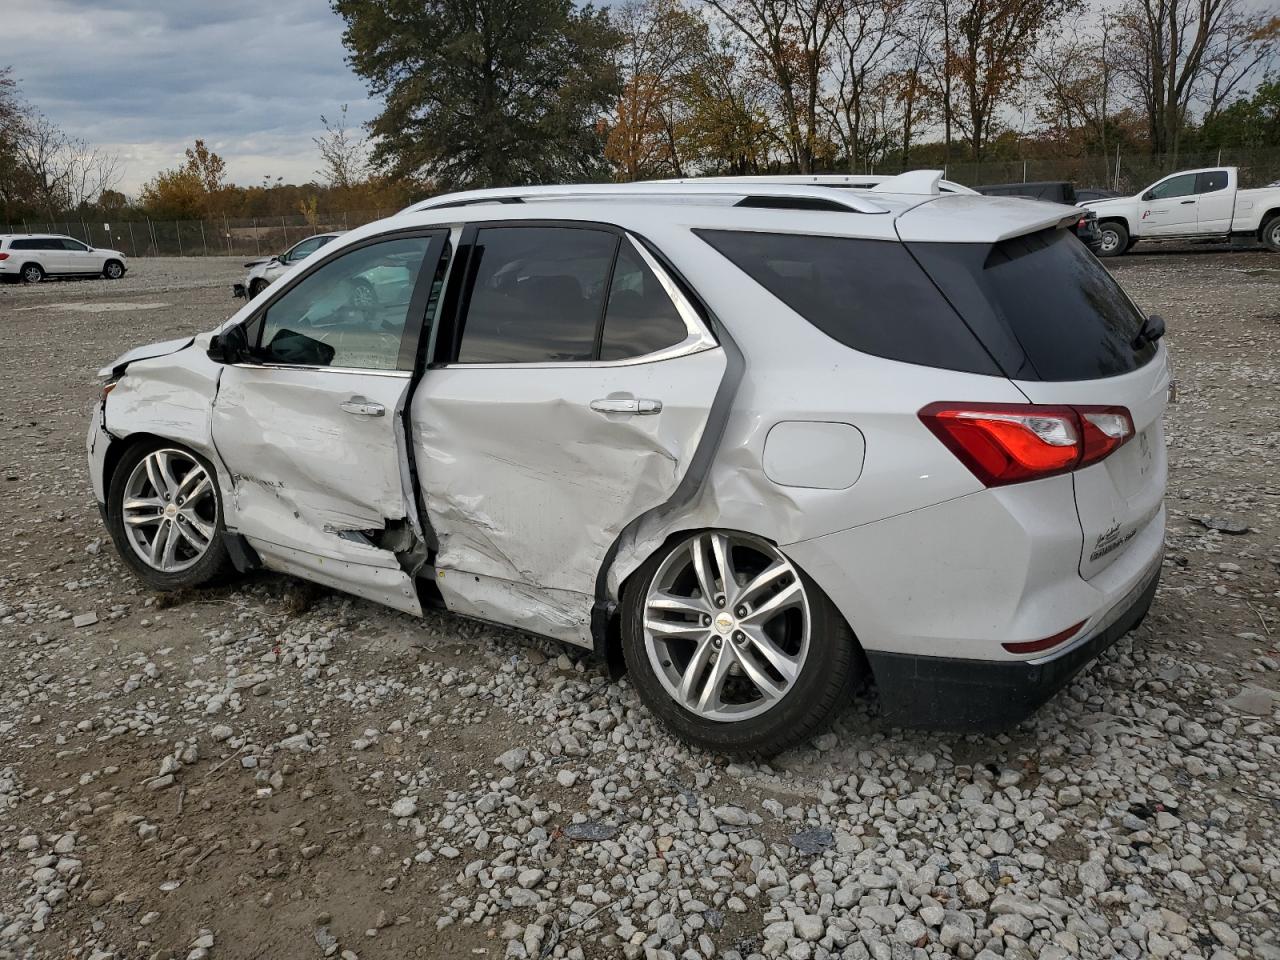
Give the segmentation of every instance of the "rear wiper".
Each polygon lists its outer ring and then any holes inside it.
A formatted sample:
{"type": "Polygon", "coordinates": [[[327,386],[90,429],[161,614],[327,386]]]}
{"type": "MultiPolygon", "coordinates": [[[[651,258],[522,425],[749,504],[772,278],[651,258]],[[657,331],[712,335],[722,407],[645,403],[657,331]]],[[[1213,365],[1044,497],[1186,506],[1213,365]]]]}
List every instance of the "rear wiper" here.
{"type": "Polygon", "coordinates": [[[1139,349],[1148,344],[1153,344],[1165,335],[1166,329],[1165,322],[1161,316],[1153,314],[1146,318],[1141,328],[1130,344],[1134,350],[1139,349]]]}

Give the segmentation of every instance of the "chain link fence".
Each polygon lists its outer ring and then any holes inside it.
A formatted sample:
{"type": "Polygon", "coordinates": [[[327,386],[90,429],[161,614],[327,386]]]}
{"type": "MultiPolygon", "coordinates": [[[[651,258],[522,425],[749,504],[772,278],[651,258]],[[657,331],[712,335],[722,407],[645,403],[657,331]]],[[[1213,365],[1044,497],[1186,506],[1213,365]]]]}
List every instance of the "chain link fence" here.
{"type": "MultiPolygon", "coordinates": [[[[0,233],[54,233],[75,237],[93,246],[120,250],[128,256],[220,256],[257,257],[279,254],[301,240],[313,234],[348,230],[388,215],[394,210],[334,212],[316,217],[292,216],[252,218],[219,217],[187,221],[136,219],[105,221],[67,218],[50,222],[25,221],[0,223],[0,233]]],[[[946,168],[947,178],[971,186],[1017,182],[1067,180],[1079,187],[1102,187],[1130,195],[1165,175],[1179,170],[1226,165],[1239,167],[1242,188],[1264,186],[1280,179],[1280,148],[1250,150],[1225,150],[1208,153],[1161,156],[1119,152],[1108,156],[949,163],[946,168]]],[[[902,172],[895,169],[875,169],[878,174],[902,172]]]]}
{"type": "Polygon", "coordinates": [[[311,218],[300,216],[249,218],[218,217],[201,220],[179,221],[149,219],[108,220],[68,219],[37,221],[0,222],[0,233],[51,233],[74,237],[96,247],[118,250],[131,257],[184,256],[221,256],[258,257],[279,254],[301,240],[318,233],[345,231],[388,215],[393,211],[343,212],[311,218]]]}

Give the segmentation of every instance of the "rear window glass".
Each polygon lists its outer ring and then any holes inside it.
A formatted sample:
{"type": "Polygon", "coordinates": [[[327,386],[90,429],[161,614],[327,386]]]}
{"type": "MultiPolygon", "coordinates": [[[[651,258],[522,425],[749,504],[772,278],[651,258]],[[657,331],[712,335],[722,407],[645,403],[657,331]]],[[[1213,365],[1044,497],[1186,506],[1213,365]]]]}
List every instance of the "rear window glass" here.
{"type": "Polygon", "coordinates": [[[919,261],[1000,358],[1009,355],[995,340],[1011,336],[1020,348],[1022,363],[1006,372],[1015,378],[1054,381],[1094,379],[1127,373],[1145,364],[1156,354],[1156,345],[1131,346],[1145,320],[1098,260],[1067,230],[1048,230],[991,245],[922,243],[908,245],[919,261]]]}
{"type": "Polygon", "coordinates": [[[698,230],[698,235],[790,308],[836,341],[862,352],[903,362],[995,376],[1000,372],[989,355],[901,243],[853,238],[732,231],[698,230]]]}

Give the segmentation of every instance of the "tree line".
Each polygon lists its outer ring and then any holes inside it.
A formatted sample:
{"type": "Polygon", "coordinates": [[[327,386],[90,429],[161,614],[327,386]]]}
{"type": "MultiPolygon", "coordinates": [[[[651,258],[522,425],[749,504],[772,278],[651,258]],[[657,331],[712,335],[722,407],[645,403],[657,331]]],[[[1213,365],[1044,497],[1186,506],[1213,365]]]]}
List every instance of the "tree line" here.
{"type": "Polygon", "coordinates": [[[366,129],[351,129],[343,106],[314,141],[322,166],[309,184],[228,185],[224,160],[198,140],[177,167],[157,173],[131,201],[117,191],[120,161],[62,133],[19,96],[10,71],[0,71],[0,203],[6,213],[126,207],[164,218],[278,216],[329,210],[392,209],[432,191],[512,184],[724,174],[891,170],[958,162],[1143,152],[1168,158],[1207,149],[1280,147],[1280,19],[1241,0],[1125,0],[1091,7],[1088,0],[627,0],[609,9],[556,0],[331,0],[342,20],[349,64],[382,105],[366,129]]]}

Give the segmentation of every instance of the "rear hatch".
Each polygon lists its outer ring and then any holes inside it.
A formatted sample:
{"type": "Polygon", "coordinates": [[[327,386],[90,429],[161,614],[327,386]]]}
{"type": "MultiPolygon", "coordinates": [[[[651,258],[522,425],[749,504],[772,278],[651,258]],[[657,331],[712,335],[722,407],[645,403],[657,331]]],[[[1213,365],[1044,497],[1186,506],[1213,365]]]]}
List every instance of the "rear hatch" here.
{"type": "MultiPolygon", "coordinates": [[[[1102,265],[1066,228],[1044,225],[1044,204],[1026,202],[1025,225],[1019,232],[1012,210],[1002,209],[996,234],[970,242],[927,242],[924,229],[910,229],[911,211],[900,220],[900,231],[910,250],[1009,377],[1032,403],[1081,407],[1123,407],[1132,418],[1133,436],[1103,460],[1072,473],[1078,517],[1084,535],[1079,574],[1088,581],[1121,558],[1132,541],[1160,513],[1167,473],[1162,421],[1169,379],[1165,350],[1142,336],[1146,319],[1102,265]]],[[[936,227],[942,210],[935,208],[929,218],[936,227]]]]}

